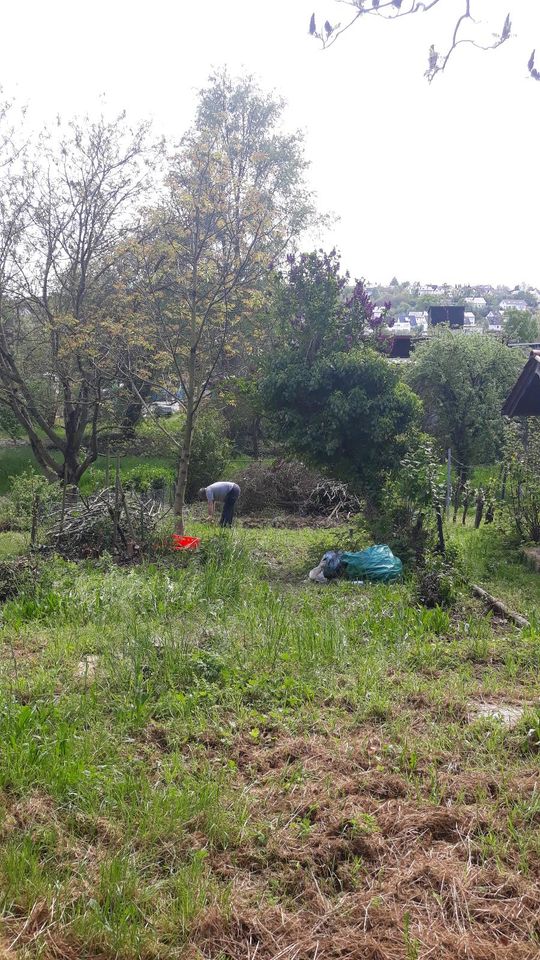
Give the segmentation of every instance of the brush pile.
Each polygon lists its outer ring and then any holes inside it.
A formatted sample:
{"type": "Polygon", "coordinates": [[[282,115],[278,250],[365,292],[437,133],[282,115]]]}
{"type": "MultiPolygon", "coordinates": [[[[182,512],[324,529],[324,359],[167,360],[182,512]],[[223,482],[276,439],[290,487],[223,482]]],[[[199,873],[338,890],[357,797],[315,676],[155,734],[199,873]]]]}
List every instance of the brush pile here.
{"type": "Polygon", "coordinates": [[[126,559],[131,559],[141,546],[149,542],[153,537],[157,523],[163,514],[160,506],[154,499],[129,491],[106,488],[87,498],[80,497],[75,505],[71,504],[56,512],[45,542],[57,552],[69,559],[96,557],[106,551],[126,559]]]}
{"type": "Polygon", "coordinates": [[[249,465],[235,478],[241,487],[242,494],[238,504],[239,513],[253,515],[279,511],[294,515],[326,518],[337,522],[347,519],[360,510],[359,499],[352,493],[346,483],[324,477],[298,461],[278,460],[272,463],[254,462],[249,465]]]}

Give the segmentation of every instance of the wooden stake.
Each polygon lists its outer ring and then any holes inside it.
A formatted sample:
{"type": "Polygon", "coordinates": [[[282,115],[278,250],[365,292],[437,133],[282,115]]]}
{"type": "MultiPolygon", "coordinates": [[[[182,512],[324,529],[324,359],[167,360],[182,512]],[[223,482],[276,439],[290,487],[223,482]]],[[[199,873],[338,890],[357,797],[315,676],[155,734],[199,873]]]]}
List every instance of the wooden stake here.
{"type": "Polygon", "coordinates": [[[120,492],[120,479],[119,456],[116,457],[115,472],[115,498],[113,515],[114,519],[113,528],[113,539],[112,543],[113,549],[116,547],[117,539],[117,535],[119,527],[119,514],[120,492]]]}
{"type": "Polygon", "coordinates": [[[67,466],[65,461],[64,463],[62,489],[61,517],[60,520],[60,535],[64,534],[63,533],[65,516],[66,496],[66,482],[67,466]]]}
{"type": "Polygon", "coordinates": [[[451,473],[452,467],[452,460],[451,447],[447,451],[447,473],[446,496],[445,511],[447,519],[449,518],[450,510],[451,497],[452,483],[451,473]]]}
{"type": "Polygon", "coordinates": [[[39,494],[35,494],[33,499],[32,510],[32,520],[30,542],[30,547],[32,550],[36,546],[38,529],[38,522],[40,502],[39,494]]]}
{"type": "Polygon", "coordinates": [[[530,622],[520,614],[510,609],[500,600],[492,596],[479,586],[472,583],[472,590],[473,594],[483,600],[490,608],[499,613],[506,619],[511,621],[520,627],[526,627],[530,626],[530,622]]]}

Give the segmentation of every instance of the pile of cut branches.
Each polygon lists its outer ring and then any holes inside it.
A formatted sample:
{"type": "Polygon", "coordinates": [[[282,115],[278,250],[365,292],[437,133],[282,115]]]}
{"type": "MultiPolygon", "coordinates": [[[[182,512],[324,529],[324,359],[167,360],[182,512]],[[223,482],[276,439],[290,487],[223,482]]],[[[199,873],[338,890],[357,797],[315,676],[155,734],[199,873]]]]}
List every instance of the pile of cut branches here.
{"type": "Polygon", "coordinates": [[[262,462],[254,462],[247,466],[236,478],[243,492],[238,504],[240,514],[249,515],[280,511],[293,515],[323,517],[337,521],[344,520],[360,510],[359,499],[353,494],[346,483],[325,477],[298,461],[278,460],[270,464],[262,462]]]}
{"type": "Polygon", "coordinates": [[[106,551],[124,559],[132,559],[141,547],[152,540],[157,523],[163,515],[161,508],[153,499],[119,488],[106,488],[87,498],[80,497],[76,504],[62,507],[57,511],[45,542],[57,552],[69,559],[74,559],[99,556],[106,551]]]}

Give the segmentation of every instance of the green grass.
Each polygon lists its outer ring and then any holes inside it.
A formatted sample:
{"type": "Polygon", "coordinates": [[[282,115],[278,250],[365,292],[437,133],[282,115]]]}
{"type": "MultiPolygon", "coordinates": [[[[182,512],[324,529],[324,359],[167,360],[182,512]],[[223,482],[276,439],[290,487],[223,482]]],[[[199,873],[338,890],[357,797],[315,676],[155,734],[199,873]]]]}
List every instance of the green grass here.
{"type": "Polygon", "coordinates": [[[9,490],[11,477],[18,475],[30,469],[38,469],[35,459],[29,447],[17,446],[19,447],[0,447],[0,495],[6,494],[9,490]]]}
{"type": "MultiPolygon", "coordinates": [[[[29,447],[25,446],[17,447],[0,447],[0,496],[9,492],[11,478],[31,469],[39,471],[39,467],[29,447]]],[[[123,472],[139,466],[143,463],[148,466],[159,467],[169,466],[174,469],[174,461],[161,457],[136,454],[121,456],[120,463],[123,472]]],[[[106,456],[100,456],[92,467],[82,478],[81,489],[83,493],[89,492],[97,483],[101,484],[105,481],[106,467],[106,456]]],[[[238,455],[231,458],[224,471],[224,475],[234,475],[250,463],[252,458],[246,455],[238,455]]],[[[112,476],[115,466],[114,456],[110,458],[110,471],[112,476]]]]}
{"type": "Polygon", "coordinates": [[[459,523],[455,525],[448,525],[449,540],[458,546],[466,574],[473,581],[479,584],[494,596],[501,599],[514,609],[532,617],[537,617],[540,610],[540,574],[528,567],[522,559],[519,548],[501,531],[494,525],[483,525],[477,530],[470,524],[464,527],[459,523]]]}
{"type": "Polygon", "coordinates": [[[14,557],[22,554],[28,549],[29,535],[26,533],[11,531],[9,532],[0,532],[0,560],[6,558],[14,557]]]}
{"type": "MultiPolygon", "coordinates": [[[[119,568],[108,559],[77,564],[56,559],[44,562],[41,575],[1,607],[0,631],[0,903],[6,929],[31,956],[180,957],[244,957],[260,942],[263,957],[286,948],[292,957],[300,930],[315,929],[322,957],[351,924],[350,944],[368,950],[365,909],[377,930],[378,902],[389,905],[377,937],[389,936],[410,952],[420,936],[427,950],[463,933],[459,892],[467,884],[468,929],[496,950],[499,936],[482,922],[487,902],[504,888],[519,917],[507,932],[512,945],[534,949],[533,885],[539,862],[538,795],[531,789],[539,760],[530,750],[527,729],[536,722],[534,708],[514,730],[468,717],[468,700],[494,697],[533,704],[539,697],[540,631],[497,630],[467,596],[455,611],[421,609],[412,600],[412,584],[313,586],[304,577],[327,547],[367,545],[366,534],[339,530],[239,529],[225,533],[193,520],[189,530],[202,536],[201,551],[186,557],[172,553],[138,566],[119,568]],[[433,923],[424,925],[423,902],[412,879],[426,860],[431,863],[433,923]],[[438,869],[452,872],[454,888],[436,880],[438,869]],[[516,894],[509,883],[516,870],[523,876],[516,894]],[[486,871],[478,880],[470,863],[486,871]],[[362,922],[352,921],[360,902],[362,922]]],[[[500,548],[492,530],[476,531],[455,531],[480,582],[498,586],[502,568],[489,573],[500,548]]],[[[536,585],[511,557],[511,593],[525,610],[537,603],[536,585]]],[[[0,540],[4,554],[17,552],[25,542],[5,533],[0,540]]]]}

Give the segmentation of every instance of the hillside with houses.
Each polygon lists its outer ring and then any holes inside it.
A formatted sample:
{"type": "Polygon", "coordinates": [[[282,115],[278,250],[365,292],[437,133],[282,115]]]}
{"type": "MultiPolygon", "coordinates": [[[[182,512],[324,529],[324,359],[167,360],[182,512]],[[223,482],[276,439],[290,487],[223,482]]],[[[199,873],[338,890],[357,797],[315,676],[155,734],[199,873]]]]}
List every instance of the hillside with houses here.
{"type": "Polygon", "coordinates": [[[413,336],[426,334],[429,326],[429,307],[434,306],[464,306],[463,333],[474,333],[507,334],[510,340],[515,339],[512,324],[508,325],[509,319],[517,314],[528,315],[525,329],[529,335],[523,339],[533,342],[540,336],[538,320],[540,309],[540,289],[525,284],[511,288],[503,286],[479,285],[421,284],[417,282],[400,282],[395,278],[387,285],[369,285],[368,290],[378,307],[382,309],[384,304],[390,302],[389,325],[393,333],[413,336]]]}

